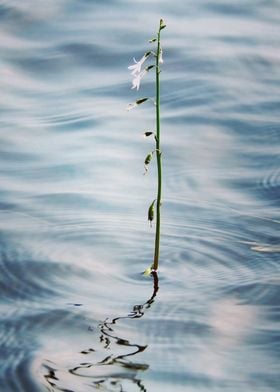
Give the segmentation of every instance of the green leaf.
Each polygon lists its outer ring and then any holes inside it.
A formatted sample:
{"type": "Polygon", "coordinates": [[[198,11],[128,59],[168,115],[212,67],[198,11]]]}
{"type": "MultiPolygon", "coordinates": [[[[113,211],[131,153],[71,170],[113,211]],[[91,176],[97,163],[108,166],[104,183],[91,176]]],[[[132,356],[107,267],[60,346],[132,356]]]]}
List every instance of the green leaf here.
{"type": "Polygon", "coordinates": [[[149,267],[146,269],[145,270],[143,273],[144,276],[150,276],[153,270],[151,265],[150,267],[149,267]]]}
{"type": "Polygon", "coordinates": [[[145,68],[146,71],[150,71],[151,69],[155,67],[155,65],[150,65],[145,68]]]}
{"type": "Polygon", "coordinates": [[[152,38],[154,39],[150,39],[149,42],[150,43],[156,42],[157,40],[157,38],[152,38]]]}

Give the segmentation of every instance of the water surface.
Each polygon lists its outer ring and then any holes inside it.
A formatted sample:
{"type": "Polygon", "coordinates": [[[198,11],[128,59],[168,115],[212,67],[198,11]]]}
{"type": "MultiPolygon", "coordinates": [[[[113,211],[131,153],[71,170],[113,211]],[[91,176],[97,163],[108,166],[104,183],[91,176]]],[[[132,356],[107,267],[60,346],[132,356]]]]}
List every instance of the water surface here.
{"type": "Polygon", "coordinates": [[[169,4],[160,0],[128,1],[48,0],[43,3],[33,0],[2,0],[0,4],[1,57],[0,100],[0,291],[1,295],[0,364],[0,387],[5,392],[105,391],[276,392],[279,387],[279,304],[280,292],[279,283],[280,115],[279,1],[238,0],[231,4],[226,1],[174,1],[169,4]],[[154,230],[147,222],[147,209],[155,194],[155,170],[143,176],[143,159],[153,147],[152,141],[141,137],[143,131],[154,127],[154,107],[148,104],[127,113],[125,106],[139,97],[155,94],[152,74],[146,77],[138,93],[131,89],[127,66],[146,51],[161,16],[168,25],[162,34],[164,62],[162,72],[162,144],[164,168],[162,243],[159,275],[147,279],[140,274],[152,260],[154,230]]]}

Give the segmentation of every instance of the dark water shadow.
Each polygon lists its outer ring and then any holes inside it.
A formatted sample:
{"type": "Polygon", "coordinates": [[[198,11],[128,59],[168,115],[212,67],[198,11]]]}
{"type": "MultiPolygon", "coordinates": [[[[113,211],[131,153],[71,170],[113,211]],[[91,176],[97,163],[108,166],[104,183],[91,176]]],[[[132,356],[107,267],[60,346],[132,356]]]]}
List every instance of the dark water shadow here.
{"type": "MultiPolygon", "coordinates": [[[[77,365],[67,369],[62,369],[54,363],[50,361],[46,361],[43,365],[43,376],[46,383],[46,387],[48,391],[80,392],[81,388],[76,389],[77,382],[73,382],[73,390],[69,385],[69,379],[67,385],[63,385],[63,381],[59,375],[66,372],[73,377],[85,380],[87,387],[100,390],[109,391],[124,391],[130,385],[138,390],[143,392],[147,391],[139,374],[140,371],[145,371],[149,368],[149,364],[141,362],[137,362],[133,357],[145,351],[148,345],[144,345],[133,343],[129,340],[119,336],[115,331],[116,326],[121,320],[141,318],[154,302],[159,289],[159,280],[156,272],[152,272],[153,284],[153,289],[152,294],[146,302],[134,305],[128,316],[122,316],[111,319],[108,318],[104,321],[100,323],[98,327],[100,332],[98,344],[102,346],[102,352],[108,354],[99,360],[95,361],[79,362],[77,365]]],[[[97,350],[91,347],[87,347],[78,353],[90,357],[95,354],[97,350]]]]}

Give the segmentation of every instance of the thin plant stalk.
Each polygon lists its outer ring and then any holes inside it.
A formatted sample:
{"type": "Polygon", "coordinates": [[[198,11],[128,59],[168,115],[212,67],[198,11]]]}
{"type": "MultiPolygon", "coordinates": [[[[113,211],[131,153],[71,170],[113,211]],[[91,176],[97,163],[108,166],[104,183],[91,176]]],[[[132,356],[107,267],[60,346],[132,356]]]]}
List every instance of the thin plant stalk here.
{"type": "MultiPolygon", "coordinates": [[[[156,209],[156,226],[154,246],[154,256],[152,265],[144,271],[145,276],[156,272],[158,268],[160,251],[161,211],[162,187],[162,156],[160,140],[160,71],[160,65],[163,61],[162,59],[161,36],[161,30],[166,27],[164,20],[160,19],[159,29],[156,37],[148,41],[151,43],[157,42],[156,52],[150,51],[146,52],[138,62],[134,59],[134,63],[128,67],[131,71],[133,77],[132,84],[132,89],[139,90],[140,84],[142,79],[151,69],[155,69],[156,79],[156,86],[155,88],[156,96],[155,100],[156,130],[152,131],[149,130],[144,133],[145,137],[154,135],[155,143],[155,148],[153,151],[149,152],[144,161],[145,174],[147,173],[149,165],[155,153],[156,156],[157,166],[157,196],[150,205],[148,211],[148,220],[151,224],[154,219],[154,209],[156,209]],[[142,69],[144,62],[152,57],[156,59],[155,63],[149,65],[142,69]]],[[[145,97],[136,100],[135,102],[128,105],[126,110],[130,110],[140,105],[150,99],[149,97],[145,97]]]]}
{"type": "Polygon", "coordinates": [[[155,243],[153,264],[152,268],[155,272],[158,268],[159,259],[160,251],[160,240],[161,218],[161,208],[162,186],[162,161],[161,157],[160,134],[160,68],[159,63],[161,48],[160,44],[161,22],[158,33],[156,60],[156,139],[156,147],[157,169],[158,179],[157,188],[156,211],[156,224],[155,243]]]}

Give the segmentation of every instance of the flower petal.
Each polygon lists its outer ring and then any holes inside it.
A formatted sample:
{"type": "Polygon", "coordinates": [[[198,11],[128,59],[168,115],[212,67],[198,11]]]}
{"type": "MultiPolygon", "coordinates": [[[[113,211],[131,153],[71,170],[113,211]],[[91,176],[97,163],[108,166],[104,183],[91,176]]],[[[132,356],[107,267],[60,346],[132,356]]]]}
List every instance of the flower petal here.
{"type": "Polygon", "coordinates": [[[141,68],[144,63],[149,56],[150,56],[151,52],[146,52],[138,62],[137,61],[134,57],[133,59],[135,64],[133,64],[129,66],[128,67],[129,70],[132,70],[131,74],[134,75],[141,72],[141,68]]]}
{"type": "Polygon", "coordinates": [[[137,103],[135,102],[133,103],[129,103],[126,108],[127,111],[129,111],[136,107],[137,105],[137,103]]]}
{"type": "Polygon", "coordinates": [[[141,79],[146,75],[147,71],[145,68],[144,70],[139,73],[138,73],[135,75],[133,80],[132,81],[132,89],[137,88],[135,89],[139,90],[141,79]]]}
{"type": "Polygon", "coordinates": [[[159,57],[159,63],[163,63],[163,53],[162,48],[160,48],[159,57]]]}

